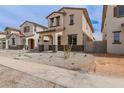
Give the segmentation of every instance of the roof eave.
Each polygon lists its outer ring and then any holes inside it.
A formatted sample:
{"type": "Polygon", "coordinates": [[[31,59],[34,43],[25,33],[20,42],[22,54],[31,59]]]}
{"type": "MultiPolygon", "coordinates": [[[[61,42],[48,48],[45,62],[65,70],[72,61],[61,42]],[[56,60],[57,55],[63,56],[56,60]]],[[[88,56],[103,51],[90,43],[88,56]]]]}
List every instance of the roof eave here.
{"type": "Polygon", "coordinates": [[[102,21],[101,32],[103,32],[104,24],[106,16],[107,8],[109,6],[105,5],[103,7],[102,17],[102,21]]]}

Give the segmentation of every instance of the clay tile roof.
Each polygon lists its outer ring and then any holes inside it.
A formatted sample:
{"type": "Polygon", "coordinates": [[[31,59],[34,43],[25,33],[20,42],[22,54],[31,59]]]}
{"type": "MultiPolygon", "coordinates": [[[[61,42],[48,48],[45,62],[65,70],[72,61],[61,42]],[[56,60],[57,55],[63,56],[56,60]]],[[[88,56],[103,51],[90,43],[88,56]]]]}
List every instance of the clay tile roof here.
{"type": "Polygon", "coordinates": [[[23,22],[20,26],[20,27],[27,22],[37,26],[41,27],[45,29],[47,29],[47,27],[34,22],[28,21],[23,22]]]}

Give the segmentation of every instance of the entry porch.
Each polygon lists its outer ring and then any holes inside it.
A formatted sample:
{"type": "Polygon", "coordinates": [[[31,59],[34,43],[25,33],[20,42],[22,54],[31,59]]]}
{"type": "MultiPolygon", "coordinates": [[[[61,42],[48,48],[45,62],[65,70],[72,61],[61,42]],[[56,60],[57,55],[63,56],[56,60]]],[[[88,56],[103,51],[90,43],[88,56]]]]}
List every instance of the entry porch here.
{"type": "Polygon", "coordinates": [[[62,48],[62,44],[63,30],[57,30],[59,31],[51,30],[47,30],[49,31],[44,31],[40,33],[39,42],[39,51],[50,51],[57,52],[59,48],[60,51],[62,48]]]}

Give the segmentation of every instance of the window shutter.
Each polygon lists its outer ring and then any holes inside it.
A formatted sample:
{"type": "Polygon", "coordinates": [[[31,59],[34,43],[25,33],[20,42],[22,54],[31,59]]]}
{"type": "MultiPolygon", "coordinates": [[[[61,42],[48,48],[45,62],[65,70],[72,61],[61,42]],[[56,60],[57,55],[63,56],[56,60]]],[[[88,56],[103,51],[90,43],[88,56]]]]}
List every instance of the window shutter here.
{"type": "Polygon", "coordinates": [[[113,13],[114,17],[117,17],[117,7],[114,7],[114,9],[113,13]]]}

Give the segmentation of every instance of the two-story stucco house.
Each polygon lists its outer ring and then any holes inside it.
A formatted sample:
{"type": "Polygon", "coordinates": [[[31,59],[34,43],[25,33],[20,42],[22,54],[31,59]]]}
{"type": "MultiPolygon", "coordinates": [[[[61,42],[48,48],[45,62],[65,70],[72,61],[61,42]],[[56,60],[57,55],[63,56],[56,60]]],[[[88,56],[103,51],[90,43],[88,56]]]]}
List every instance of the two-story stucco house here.
{"type": "Polygon", "coordinates": [[[24,45],[24,34],[22,34],[20,30],[15,28],[9,27],[7,27],[3,30],[6,32],[4,32],[6,35],[6,49],[23,49],[24,45]]]}
{"type": "Polygon", "coordinates": [[[21,33],[23,33],[25,37],[25,45],[26,45],[28,49],[37,49],[38,48],[39,38],[39,33],[37,32],[41,32],[45,30],[46,29],[48,28],[44,26],[36,23],[34,22],[28,21],[24,21],[26,22],[23,22],[20,26],[21,33]]]}
{"type": "Polygon", "coordinates": [[[107,43],[107,51],[108,53],[119,54],[124,54],[124,6],[122,5],[104,5],[103,8],[102,24],[102,26],[101,30],[103,34],[103,41],[106,41],[107,43]]]}
{"type": "Polygon", "coordinates": [[[50,50],[52,49],[55,53],[58,50],[63,50],[63,45],[69,45],[73,43],[73,45],[72,50],[77,51],[81,51],[85,50],[86,45],[87,41],[94,41],[94,37],[93,36],[94,30],[91,23],[87,10],[84,8],[78,8],[68,7],[64,7],[56,11],[55,11],[50,14],[46,17],[48,20],[48,29],[44,30],[45,31],[40,32],[40,49],[41,51],[46,50],[50,50]],[[46,39],[43,37],[47,37],[46,39]]]}

